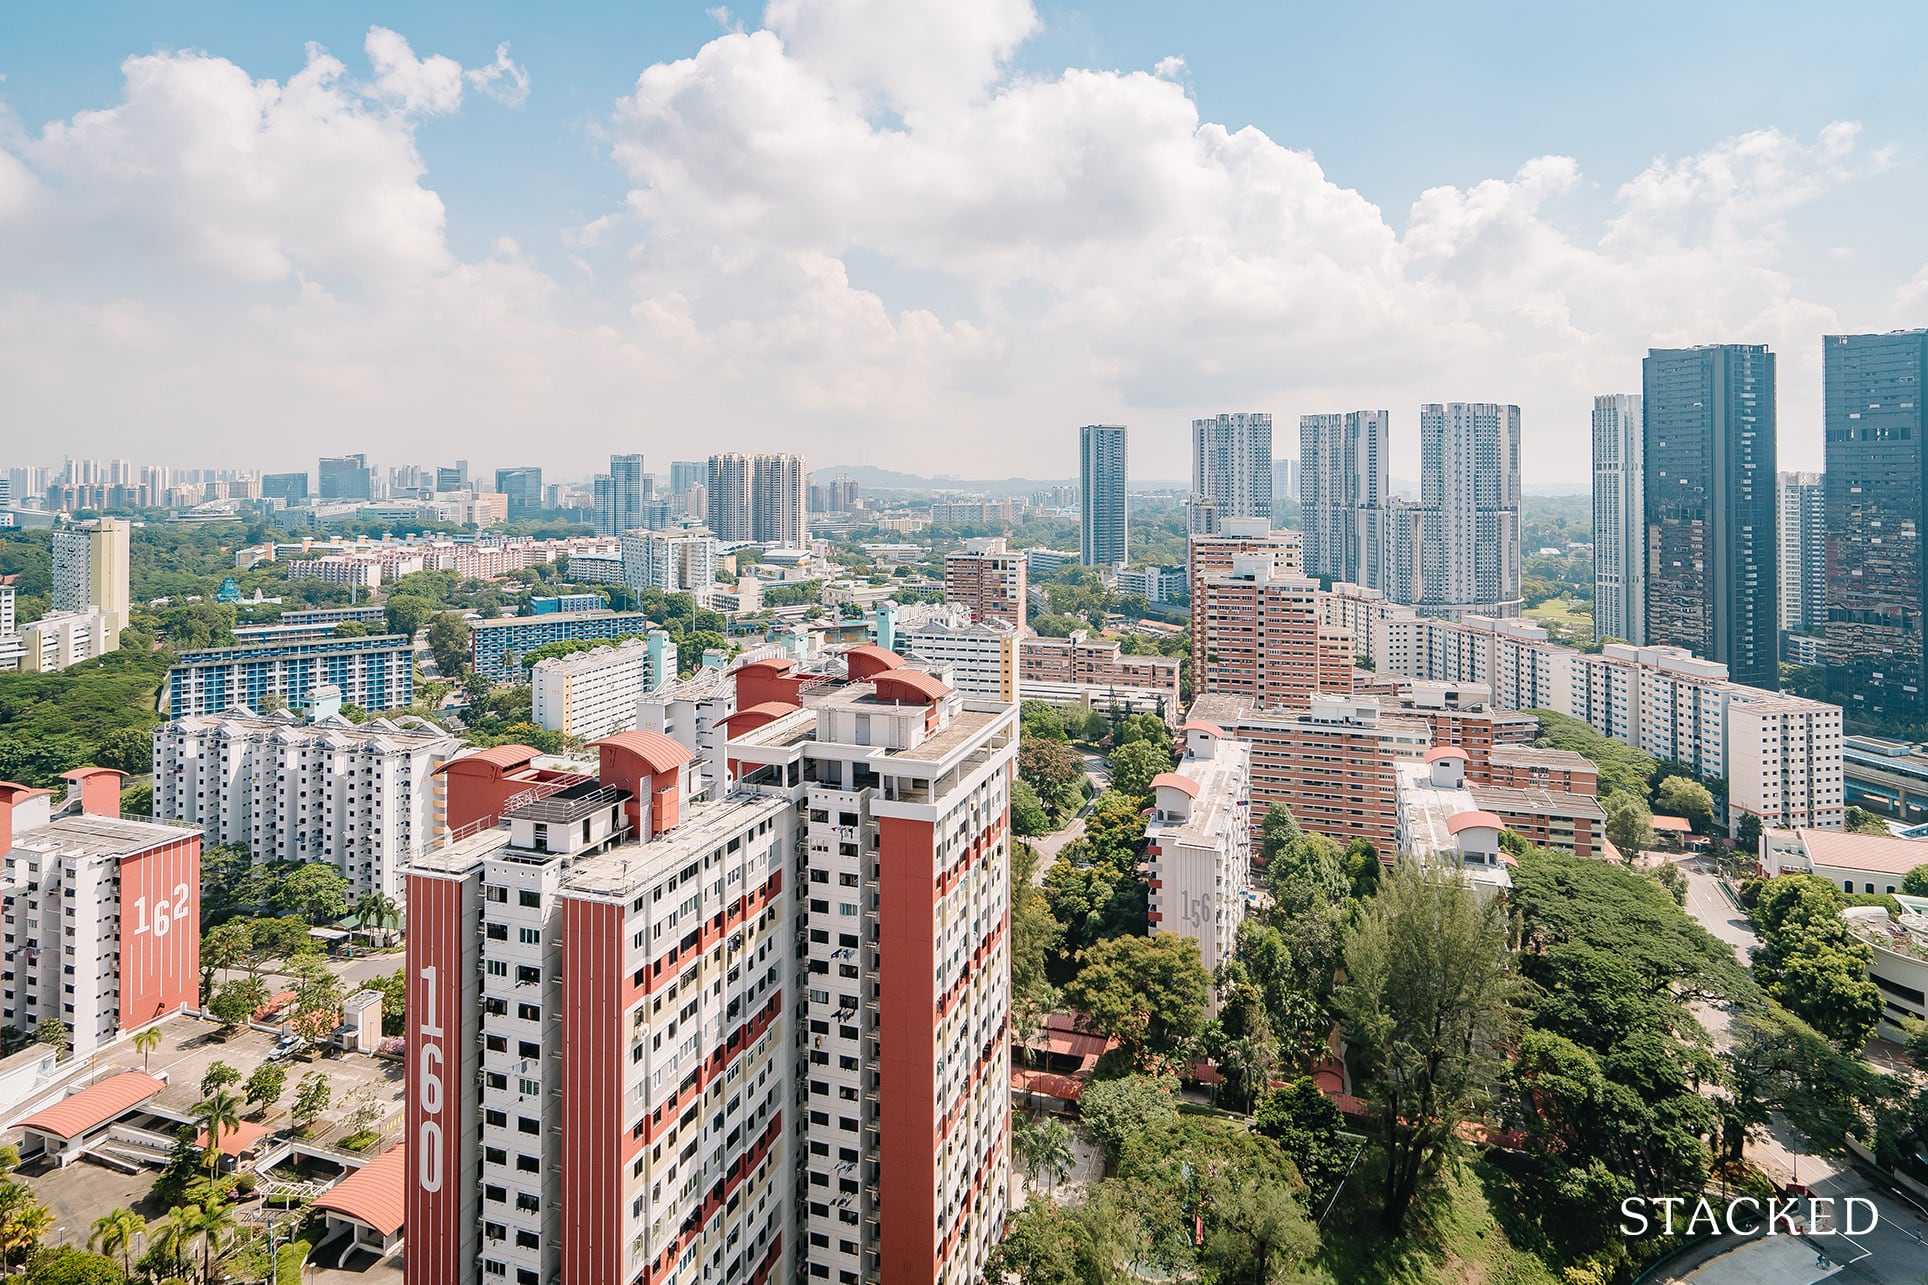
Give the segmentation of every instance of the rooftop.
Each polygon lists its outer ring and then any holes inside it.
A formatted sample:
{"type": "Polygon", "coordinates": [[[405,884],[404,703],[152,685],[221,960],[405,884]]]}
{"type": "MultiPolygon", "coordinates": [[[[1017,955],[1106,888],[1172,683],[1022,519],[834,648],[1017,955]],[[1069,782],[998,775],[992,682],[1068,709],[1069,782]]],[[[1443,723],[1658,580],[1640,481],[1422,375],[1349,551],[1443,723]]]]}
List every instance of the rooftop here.
{"type": "Polygon", "coordinates": [[[1192,846],[1216,847],[1230,834],[1243,833],[1249,818],[1249,770],[1251,746],[1233,741],[1220,741],[1212,758],[1190,757],[1182,759],[1174,772],[1162,773],[1154,779],[1154,785],[1164,785],[1183,790],[1192,797],[1188,816],[1184,821],[1162,821],[1154,817],[1147,827],[1148,837],[1192,846]]]}
{"type": "Polygon", "coordinates": [[[631,840],[601,852],[575,860],[567,866],[563,890],[567,895],[608,898],[625,901],[667,872],[753,828],[767,817],[779,816],[792,805],[779,795],[751,796],[735,794],[720,800],[696,800],[687,805],[677,826],[645,843],[631,840]]]}
{"type": "Polygon", "coordinates": [[[113,1121],[159,1094],[166,1086],[165,1082],[142,1072],[126,1071],[103,1079],[40,1110],[18,1122],[18,1127],[31,1128],[67,1139],[74,1139],[113,1121]]]}
{"type": "Polygon", "coordinates": [[[163,844],[201,837],[199,829],[100,815],[72,814],[57,817],[45,825],[31,828],[14,836],[14,850],[23,849],[45,854],[57,853],[79,857],[120,856],[144,851],[163,844]]]}
{"type": "Polygon", "coordinates": [[[527,616],[502,617],[471,621],[471,629],[484,631],[522,626],[537,626],[598,620],[616,619],[647,620],[647,616],[641,612],[620,612],[609,610],[565,613],[549,613],[527,616]]]}
{"type": "Polygon", "coordinates": [[[1597,772],[1596,765],[1583,755],[1573,751],[1527,746],[1494,746],[1488,753],[1488,762],[1494,766],[1542,768],[1552,771],[1571,771],[1597,772]]]}
{"type": "Polygon", "coordinates": [[[1862,870],[1892,875],[1904,875],[1920,865],[1928,863],[1928,842],[1884,836],[1854,834],[1841,831],[1797,829],[1796,833],[1812,864],[1844,869],[1862,870]]]}
{"type": "Polygon", "coordinates": [[[1586,818],[1603,826],[1607,817],[1603,809],[1594,797],[1536,787],[1522,788],[1476,785],[1471,786],[1471,791],[1480,806],[1490,811],[1520,815],[1586,818]]]}
{"type": "Polygon", "coordinates": [[[350,1174],[315,1200],[313,1208],[338,1213],[369,1226],[386,1238],[402,1228],[404,1220],[408,1175],[405,1144],[398,1144],[350,1174]]]}

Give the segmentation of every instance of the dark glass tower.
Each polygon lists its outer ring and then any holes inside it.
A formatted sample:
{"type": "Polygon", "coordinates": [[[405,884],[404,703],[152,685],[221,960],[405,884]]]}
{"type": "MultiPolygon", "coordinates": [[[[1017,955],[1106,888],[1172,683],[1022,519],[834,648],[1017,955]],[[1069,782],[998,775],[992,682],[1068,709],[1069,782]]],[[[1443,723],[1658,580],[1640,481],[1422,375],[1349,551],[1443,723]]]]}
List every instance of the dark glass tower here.
{"type": "Polygon", "coordinates": [[[1770,689],[1778,688],[1775,358],[1764,345],[1715,345],[1684,349],[1655,349],[1643,361],[1643,511],[1646,530],[1646,641],[1681,646],[1727,666],[1732,681],[1770,689]]]}
{"type": "Polygon", "coordinates": [[[1928,523],[1928,452],[1924,451],[1923,377],[1928,373],[1928,329],[1889,333],[1824,337],[1827,692],[1852,718],[1918,720],[1928,713],[1928,682],[1922,637],[1924,588],[1923,529],[1928,523]]]}

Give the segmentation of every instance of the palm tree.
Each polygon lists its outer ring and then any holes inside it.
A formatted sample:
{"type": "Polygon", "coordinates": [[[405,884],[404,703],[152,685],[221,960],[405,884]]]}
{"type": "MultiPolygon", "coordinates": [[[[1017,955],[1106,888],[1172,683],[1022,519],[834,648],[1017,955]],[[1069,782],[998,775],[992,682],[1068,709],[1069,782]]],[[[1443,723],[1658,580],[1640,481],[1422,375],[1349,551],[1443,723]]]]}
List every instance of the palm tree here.
{"type": "Polygon", "coordinates": [[[180,1276],[184,1268],[185,1256],[205,1219],[200,1206],[191,1205],[170,1207],[167,1219],[152,1228],[152,1251],[172,1264],[173,1276],[180,1276]]]}
{"type": "Polygon", "coordinates": [[[147,1230],[146,1220],[133,1211],[124,1207],[117,1207],[93,1222],[88,1243],[90,1247],[111,1257],[117,1253],[122,1259],[124,1276],[132,1280],[131,1255],[137,1243],[147,1230]]]}
{"type": "Polygon", "coordinates": [[[1042,1176],[1048,1178],[1048,1190],[1054,1191],[1056,1184],[1068,1174],[1075,1160],[1070,1130],[1062,1121],[1035,1119],[1014,1130],[1013,1143],[1023,1163],[1025,1173],[1035,1182],[1042,1176]]]}
{"type": "Polygon", "coordinates": [[[0,1259],[10,1263],[16,1261],[35,1246],[52,1225],[52,1216],[49,1210],[35,1200],[32,1190],[23,1183],[10,1181],[0,1184],[0,1259]]]}
{"type": "Polygon", "coordinates": [[[218,1171],[220,1138],[239,1129],[243,1102],[240,1097],[224,1087],[218,1088],[198,1105],[192,1112],[207,1134],[207,1161],[210,1175],[218,1171]]]}
{"type": "Polygon", "coordinates": [[[206,1207],[202,1214],[198,1230],[201,1236],[204,1257],[203,1268],[203,1282],[213,1282],[212,1268],[214,1261],[222,1252],[222,1244],[239,1226],[231,1208],[226,1204],[217,1202],[206,1207]]]}
{"type": "Polygon", "coordinates": [[[377,888],[362,896],[356,906],[362,928],[372,935],[375,928],[379,927],[382,933],[382,944],[388,944],[390,931],[399,923],[400,907],[395,901],[377,888]]]}
{"type": "Polygon", "coordinates": [[[161,1043],[161,1033],[157,1025],[148,1027],[136,1033],[132,1038],[133,1047],[143,1055],[143,1072],[147,1071],[149,1055],[161,1043]]]}

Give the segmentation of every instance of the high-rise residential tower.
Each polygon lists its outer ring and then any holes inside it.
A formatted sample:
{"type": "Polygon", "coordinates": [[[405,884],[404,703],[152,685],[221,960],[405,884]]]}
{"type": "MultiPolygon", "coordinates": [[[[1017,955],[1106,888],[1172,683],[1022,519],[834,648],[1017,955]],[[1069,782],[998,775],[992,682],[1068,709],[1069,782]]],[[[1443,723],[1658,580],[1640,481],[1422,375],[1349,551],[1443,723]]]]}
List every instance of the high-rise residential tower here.
{"type": "Polygon", "coordinates": [[[1008,550],[1004,538],[969,539],[962,550],[948,554],[945,560],[945,601],[968,612],[973,622],[1002,620],[1022,631],[1027,623],[1027,570],[1024,554],[1008,550]]]}
{"type": "Polygon", "coordinates": [[[52,553],[52,609],[57,612],[77,612],[97,607],[105,619],[106,650],[115,650],[119,631],[130,622],[130,525],[125,519],[101,518],[90,522],[69,526],[55,532],[52,553]]]}
{"type": "Polygon", "coordinates": [[[1826,623],[1826,524],[1825,493],[1822,475],[1808,472],[1781,472],[1777,478],[1778,568],[1778,627],[1782,632],[1820,633],[1826,623]]]}
{"type": "Polygon", "coordinates": [[[1594,579],[1593,621],[1596,635],[1637,643],[1644,642],[1643,615],[1646,567],[1642,502],[1642,397],[1636,393],[1595,396],[1592,416],[1594,579]]]}
{"type": "Polygon", "coordinates": [[[1924,380],[1928,378],[1928,329],[1882,334],[1827,336],[1824,341],[1827,692],[1854,717],[1920,718],[1928,709],[1928,678],[1922,637],[1924,599],[1928,592],[1922,539],[1928,526],[1928,458],[1922,438],[1928,426],[1923,407],[1924,380]]]}
{"type": "Polygon", "coordinates": [[[1272,517],[1273,505],[1272,417],[1268,414],[1237,413],[1193,420],[1191,426],[1193,450],[1192,496],[1197,500],[1209,501],[1218,518],[1272,517]]]}
{"type": "Polygon", "coordinates": [[[1356,411],[1347,413],[1304,415],[1300,422],[1299,498],[1305,575],[1383,589],[1386,572],[1385,536],[1386,532],[1388,414],[1384,411],[1356,411]]]}
{"type": "Polygon", "coordinates": [[[730,452],[713,455],[708,460],[707,503],[707,524],[722,543],[740,543],[752,540],[754,520],[752,498],[753,461],[751,455],[730,452]]]}
{"type": "Polygon", "coordinates": [[[1521,611],[1520,484],[1520,412],[1517,406],[1486,403],[1448,403],[1421,406],[1422,494],[1424,541],[1420,551],[1423,588],[1420,606],[1443,615],[1517,616],[1521,611]]]}
{"type": "Polygon", "coordinates": [[[1119,425],[1086,425],[1080,431],[1081,525],[1080,561],[1090,566],[1117,566],[1128,562],[1127,429],[1119,425]]]}
{"type": "Polygon", "coordinates": [[[1644,361],[1643,510],[1647,564],[1645,627],[1647,643],[1678,645],[1725,666],[1734,682],[1771,689],[1778,688],[1775,358],[1764,345],[1731,344],[1651,351],[1644,361]]]}
{"type": "Polygon", "coordinates": [[[708,473],[708,467],[705,461],[680,461],[672,461],[670,475],[670,490],[673,497],[686,495],[694,488],[705,486],[708,473]]]}
{"type": "Polygon", "coordinates": [[[645,502],[649,498],[651,487],[642,454],[611,455],[610,472],[596,475],[593,483],[596,527],[599,534],[614,535],[643,527],[645,502]]]}
{"type": "Polygon", "coordinates": [[[752,468],[752,538],[762,543],[792,548],[801,548],[806,541],[807,483],[803,457],[793,454],[760,454],[754,457],[752,468]]]}

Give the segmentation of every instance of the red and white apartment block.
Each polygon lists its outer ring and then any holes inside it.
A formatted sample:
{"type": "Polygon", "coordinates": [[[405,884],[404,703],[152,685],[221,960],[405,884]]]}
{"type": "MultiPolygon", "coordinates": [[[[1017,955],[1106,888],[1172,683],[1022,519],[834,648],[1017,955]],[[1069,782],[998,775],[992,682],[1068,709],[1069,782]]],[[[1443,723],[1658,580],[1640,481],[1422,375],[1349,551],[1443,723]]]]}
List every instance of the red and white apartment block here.
{"type": "Polygon", "coordinates": [[[740,667],[719,780],[682,743],[653,729],[621,732],[597,742],[598,774],[533,773],[517,751],[448,774],[450,839],[417,861],[410,874],[408,1278],[412,1285],[777,1281],[975,1282],[1002,1229],[1008,1168],[1008,795],[1018,733],[1014,704],[963,700],[938,676],[866,646],[803,674],[781,659],[740,667]]]}

